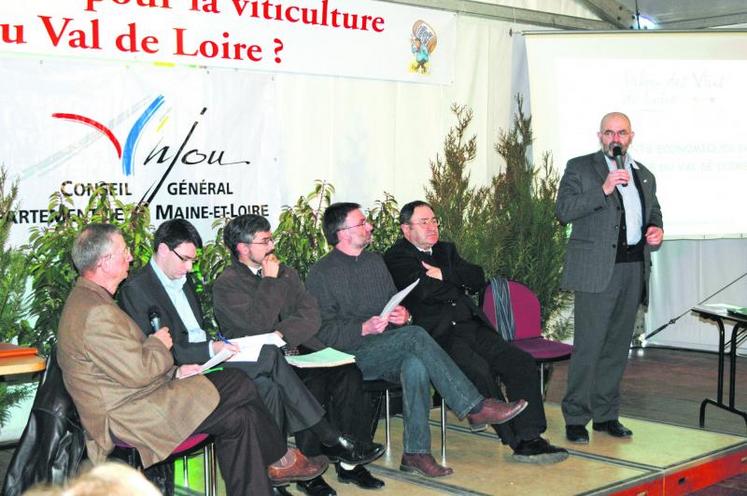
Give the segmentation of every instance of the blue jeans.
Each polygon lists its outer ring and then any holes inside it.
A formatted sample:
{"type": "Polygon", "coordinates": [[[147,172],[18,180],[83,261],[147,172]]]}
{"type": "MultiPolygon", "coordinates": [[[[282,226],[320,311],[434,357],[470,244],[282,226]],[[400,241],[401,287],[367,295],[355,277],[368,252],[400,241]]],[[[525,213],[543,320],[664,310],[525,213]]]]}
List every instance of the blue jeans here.
{"type": "Polygon", "coordinates": [[[474,386],[446,353],[423,328],[416,326],[407,326],[390,330],[378,335],[367,336],[361,345],[354,350],[356,361],[366,380],[382,379],[394,383],[401,384],[403,390],[404,448],[405,453],[430,453],[430,430],[428,421],[431,404],[430,382],[460,419],[464,417],[484,399],[474,386]]]}

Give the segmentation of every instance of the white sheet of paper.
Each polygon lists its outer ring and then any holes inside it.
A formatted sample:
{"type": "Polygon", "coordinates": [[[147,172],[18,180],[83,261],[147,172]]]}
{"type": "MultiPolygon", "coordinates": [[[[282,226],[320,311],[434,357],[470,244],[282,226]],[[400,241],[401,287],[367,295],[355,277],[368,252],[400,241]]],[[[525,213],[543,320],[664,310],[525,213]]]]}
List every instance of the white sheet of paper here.
{"type": "Polygon", "coordinates": [[[207,361],[201,365],[199,371],[190,374],[182,375],[178,374],[177,377],[178,379],[182,379],[205,372],[207,370],[225,361],[231,357],[233,353],[229,349],[224,348],[207,361]]]}
{"type": "Polygon", "coordinates": [[[419,283],[420,279],[418,278],[411,284],[392,296],[381,312],[380,317],[383,318],[398,306],[417,284],[419,283]]]}
{"type": "Polygon", "coordinates": [[[278,347],[285,346],[286,342],[273,332],[257,335],[231,339],[230,342],[238,346],[241,351],[233,355],[228,361],[239,361],[256,362],[260,353],[262,346],[267,345],[274,345],[278,347]]]}

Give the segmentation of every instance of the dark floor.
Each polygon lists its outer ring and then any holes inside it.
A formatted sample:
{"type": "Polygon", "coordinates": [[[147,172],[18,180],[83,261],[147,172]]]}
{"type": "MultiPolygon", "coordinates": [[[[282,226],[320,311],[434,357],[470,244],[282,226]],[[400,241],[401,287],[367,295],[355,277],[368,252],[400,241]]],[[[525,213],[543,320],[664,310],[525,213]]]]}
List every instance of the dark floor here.
{"type": "MultiPolygon", "coordinates": [[[[715,399],[717,368],[717,355],[709,353],[649,348],[632,351],[623,381],[622,415],[654,420],[698,428],[699,403],[707,396],[715,399]]],[[[739,435],[747,437],[747,426],[741,417],[709,406],[706,413],[706,429],[739,435]]],[[[698,496],[726,496],[747,495],[747,473],[695,493],[698,496]]],[[[568,362],[555,364],[547,396],[548,401],[559,403],[564,392],[568,362]]],[[[737,358],[737,407],[747,411],[747,358],[737,358]]],[[[0,449],[0,474],[3,478],[12,453],[11,449],[0,449]]],[[[728,392],[728,377],[725,377],[725,387],[728,392]]]]}
{"type": "MultiPolygon", "coordinates": [[[[632,350],[623,380],[621,415],[636,417],[698,428],[700,403],[706,396],[716,400],[717,368],[717,355],[713,353],[665,349],[648,348],[632,350]]],[[[742,417],[708,405],[706,412],[705,429],[747,436],[747,425],[742,417]]],[[[694,493],[698,496],[726,496],[747,495],[747,473],[694,493]]],[[[547,400],[560,403],[565,387],[568,362],[555,363],[547,394],[547,400]]],[[[737,358],[736,408],[747,411],[747,358],[737,358]]],[[[728,361],[724,374],[725,400],[728,389],[728,361]]]]}

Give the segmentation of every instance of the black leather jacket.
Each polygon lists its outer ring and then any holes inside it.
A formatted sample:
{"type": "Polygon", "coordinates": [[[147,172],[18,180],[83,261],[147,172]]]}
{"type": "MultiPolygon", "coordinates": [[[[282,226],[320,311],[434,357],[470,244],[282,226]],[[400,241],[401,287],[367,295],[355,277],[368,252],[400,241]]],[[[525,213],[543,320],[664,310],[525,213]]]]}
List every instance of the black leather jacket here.
{"type": "Polygon", "coordinates": [[[7,471],[3,487],[3,495],[8,496],[17,496],[35,484],[61,484],[71,476],[77,473],[80,464],[86,453],[84,431],[74,404],[63,383],[62,374],[56,359],[56,350],[53,349],[48,359],[45,375],[37,391],[28,422],[25,428],[7,471]]]}

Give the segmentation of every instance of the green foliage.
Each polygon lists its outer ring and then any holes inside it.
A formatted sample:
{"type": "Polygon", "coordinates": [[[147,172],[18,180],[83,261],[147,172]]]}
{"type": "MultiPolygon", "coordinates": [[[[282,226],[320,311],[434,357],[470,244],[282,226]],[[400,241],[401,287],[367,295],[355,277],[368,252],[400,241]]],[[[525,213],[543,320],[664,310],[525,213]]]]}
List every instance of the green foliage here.
{"type": "Polygon", "coordinates": [[[275,242],[275,251],[277,255],[285,264],[295,268],[304,280],[311,265],[330,250],[322,231],[322,216],[325,210],[332,202],[331,198],[335,191],[333,186],[325,181],[316,180],[314,188],[308,195],[299,198],[294,206],[284,206],[280,216],[278,225],[273,235],[275,242]]]}
{"type": "MultiPolygon", "coordinates": [[[[30,330],[30,325],[24,317],[25,313],[26,257],[22,251],[8,247],[7,243],[12,225],[11,212],[16,209],[17,189],[17,182],[7,186],[7,172],[4,167],[0,169],[0,272],[3,276],[0,282],[0,342],[15,342],[20,345],[30,345],[24,337],[28,335],[30,330]]],[[[8,419],[9,411],[16,403],[29,396],[31,389],[27,387],[17,387],[10,389],[4,384],[0,384],[0,427],[4,426],[8,419]]]]}
{"type": "MultiPolygon", "coordinates": [[[[543,322],[550,322],[558,310],[566,305],[568,296],[559,289],[565,246],[565,231],[555,218],[555,200],[559,179],[553,172],[551,156],[546,152],[539,169],[528,159],[528,150],[533,140],[530,116],[523,114],[523,100],[517,96],[518,109],[510,131],[500,131],[495,149],[506,163],[505,169],[493,178],[489,187],[470,187],[467,169],[471,160],[475,157],[476,137],[464,138],[472,117],[471,110],[456,105],[451,106],[458,123],[450,130],[444,142],[444,159],[437,157],[431,164],[432,177],[425,195],[440,220],[441,237],[455,242],[464,258],[482,266],[489,277],[501,276],[521,282],[529,287],[537,294],[542,306],[543,322]]],[[[567,337],[567,326],[560,325],[545,332],[559,338],[567,337]]]]}
{"type": "Polygon", "coordinates": [[[474,256],[481,246],[475,235],[482,230],[485,199],[487,195],[487,188],[477,188],[470,186],[470,176],[467,170],[467,164],[475,158],[477,149],[476,136],[466,137],[466,132],[473,117],[473,112],[465,106],[453,104],[451,108],[457,119],[457,124],[450,129],[444,141],[444,154],[443,158],[438,155],[429,163],[432,175],[426,190],[426,199],[432,206],[439,219],[441,236],[455,243],[468,259],[475,260],[474,256]]]}
{"type": "Polygon", "coordinates": [[[230,218],[217,219],[212,226],[216,231],[215,239],[205,244],[198,254],[198,260],[193,266],[192,276],[196,283],[196,288],[203,313],[206,330],[213,334],[217,327],[217,323],[214,316],[212,293],[213,283],[220,274],[231,262],[231,256],[230,252],[223,242],[223,234],[225,226],[230,218]]]}
{"type": "Polygon", "coordinates": [[[104,187],[93,192],[86,206],[81,210],[75,209],[71,199],[58,192],[51,195],[48,210],[50,214],[51,223],[45,226],[32,228],[27,248],[29,253],[28,272],[31,278],[31,298],[28,315],[35,321],[27,340],[47,356],[54,341],[63,305],[78,275],[71,260],[71,249],[75,238],[82,229],[92,223],[111,223],[122,229],[125,240],[131,250],[133,258],[131,270],[139,269],[149,260],[152,252],[152,234],[150,230],[150,215],[147,207],[131,204],[126,204],[119,200],[104,187]]]}
{"type": "MultiPolygon", "coordinates": [[[[492,180],[488,206],[496,214],[489,230],[499,250],[493,252],[487,265],[491,273],[503,274],[528,286],[536,293],[542,305],[542,322],[550,322],[553,315],[568,304],[568,294],[559,290],[566,244],[566,230],[555,218],[555,207],[559,178],[553,169],[552,156],[548,153],[543,153],[541,167],[536,167],[529,159],[528,150],[532,143],[531,117],[524,114],[522,98],[517,97],[518,109],[514,117],[512,130],[500,132],[494,148],[506,163],[506,169],[492,180]]],[[[562,322],[559,327],[548,330],[558,338],[567,338],[567,329],[563,329],[562,322]]]]}
{"type": "Polygon", "coordinates": [[[401,234],[398,204],[396,200],[391,194],[384,192],[384,199],[375,201],[375,206],[367,211],[367,217],[373,226],[373,239],[369,249],[383,254],[386,250],[394,244],[401,234]]]}
{"type": "Polygon", "coordinates": [[[33,389],[30,385],[18,386],[14,386],[10,387],[5,384],[0,384],[0,427],[4,426],[10,418],[10,410],[19,402],[27,398],[32,394],[33,389]]]}

